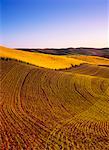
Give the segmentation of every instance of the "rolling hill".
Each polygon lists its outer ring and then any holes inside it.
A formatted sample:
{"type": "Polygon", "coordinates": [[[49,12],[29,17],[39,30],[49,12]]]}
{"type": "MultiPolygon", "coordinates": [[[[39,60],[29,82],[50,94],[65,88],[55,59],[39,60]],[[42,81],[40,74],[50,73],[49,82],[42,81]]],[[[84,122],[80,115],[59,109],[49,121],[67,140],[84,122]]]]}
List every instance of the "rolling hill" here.
{"type": "Polygon", "coordinates": [[[109,150],[109,60],[101,57],[89,56],[78,56],[74,55],[66,56],[56,56],[36,53],[28,52],[1,47],[0,49],[1,51],[0,56],[6,58],[12,58],[7,60],[0,59],[1,70],[0,79],[1,88],[0,92],[1,96],[0,101],[0,149],[5,150],[109,150]],[[24,62],[19,62],[18,60],[22,61],[24,62]]]}
{"type": "Polygon", "coordinates": [[[108,59],[96,56],[89,56],[79,55],[81,56],[76,55],[56,56],[48,54],[45,54],[33,52],[27,52],[29,51],[25,52],[26,51],[12,49],[6,48],[2,46],[0,48],[0,57],[10,58],[18,60],[29,63],[36,66],[47,68],[54,69],[58,69],[67,68],[77,65],[83,64],[85,63],[99,65],[109,65],[109,61],[108,59]]]}
{"type": "Polygon", "coordinates": [[[21,48],[17,49],[20,50],[32,52],[38,52],[47,54],[58,55],[79,55],[94,56],[100,56],[105,58],[109,58],[109,48],[86,48],[82,47],[78,48],[74,48],[70,47],[72,48],[67,48],[55,49],[51,48],[47,49],[49,48],[43,49],[32,49],[34,48],[27,49],[21,48]]]}

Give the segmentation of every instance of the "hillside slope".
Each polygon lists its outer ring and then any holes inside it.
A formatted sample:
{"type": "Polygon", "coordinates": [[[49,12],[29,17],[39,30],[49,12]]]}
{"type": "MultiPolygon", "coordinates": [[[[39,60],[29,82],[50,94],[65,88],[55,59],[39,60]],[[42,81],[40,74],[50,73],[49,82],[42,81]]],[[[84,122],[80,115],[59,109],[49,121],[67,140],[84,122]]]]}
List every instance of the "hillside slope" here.
{"type": "Polygon", "coordinates": [[[74,55],[66,56],[56,56],[48,54],[37,53],[31,52],[27,52],[20,50],[11,49],[7,48],[1,46],[0,49],[0,57],[4,57],[16,59],[22,61],[27,62],[33,65],[35,65],[41,67],[53,69],[57,69],[68,68],[72,66],[73,64],[73,66],[82,64],[86,63],[90,64],[103,65],[109,65],[109,61],[108,59],[95,56],[81,56],[83,55],[78,56],[74,55]]]}
{"type": "Polygon", "coordinates": [[[0,149],[5,150],[31,150],[74,150],[108,150],[109,146],[109,67],[93,65],[91,64],[84,64],[77,67],[73,67],[69,69],[55,70],[44,68],[36,67],[12,60],[7,61],[3,60],[0,60],[1,68],[1,74],[0,78],[1,84],[0,112],[0,145],[0,149]]]}
{"type": "Polygon", "coordinates": [[[84,61],[73,58],[69,58],[69,60],[67,57],[63,56],[55,56],[47,54],[37,53],[31,52],[27,52],[20,50],[11,49],[3,47],[0,47],[0,57],[4,57],[16,59],[22,61],[27,62],[34,65],[41,67],[55,69],[65,68],[69,68],[71,65],[72,63],[75,67],[75,65],[80,65],[78,64],[84,63],[84,61]]]}
{"type": "Polygon", "coordinates": [[[26,49],[22,48],[18,49],[21,50],[33,52],[38,52],[47,54],[60,55],[70,55],[68,54],[73,55],[80,55],[95,56],[100,56],[105,58],[109,58],[109,48],[88,48],[82,47],[78,48],[74,48],[70,47],[72,48],[63,48],[57,49],[53,48],[39,49],[29,48],[31,49],[25,48],[26,49]]]}

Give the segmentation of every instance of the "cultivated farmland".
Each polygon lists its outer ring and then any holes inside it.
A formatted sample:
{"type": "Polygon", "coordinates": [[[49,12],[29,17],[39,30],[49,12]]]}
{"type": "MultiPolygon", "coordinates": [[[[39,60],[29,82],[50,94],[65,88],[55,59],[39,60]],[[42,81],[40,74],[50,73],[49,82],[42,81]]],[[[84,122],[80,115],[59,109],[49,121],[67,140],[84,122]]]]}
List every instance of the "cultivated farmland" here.
{"type": "MultiPolygon", "coordinates": [[[[92,56],[61,56],[61,57],[43,54],[32,54],[30,60],[28,52],[23,52],[27,57],[24,62],[20,62],[13,60],[0,60],[1,70],[0,79],[1,85],[0,94],[0,149],[3,150],[109,150],[109,66],[109,60],[104,58],[96,57],[92,56]],[[39,56],[46,61],[44,62],[40,62],[39,56]],[[35,66],[24,63],[25,62],[33,63],[35,66]],[[49,67],[51,61],[52,67],[49,67]],[[64,61],[64,65],[60,66],[64,61]],[[47,66],[46,65],[47,59],[48,61],[47,66]],[[57,61],[55,65],[54,60],[57,61]],[[33,61],[31,60],[33,57],[33,61]]],[[[5,57],[12,58],[22,61],[24,56],[21,51],[16,51],[16,55],[11,55],[11,50],[7,51],[2,49],[1,57],[5,57]]],[[[12,54],[15,54],[13,49],[12,54]]]]}

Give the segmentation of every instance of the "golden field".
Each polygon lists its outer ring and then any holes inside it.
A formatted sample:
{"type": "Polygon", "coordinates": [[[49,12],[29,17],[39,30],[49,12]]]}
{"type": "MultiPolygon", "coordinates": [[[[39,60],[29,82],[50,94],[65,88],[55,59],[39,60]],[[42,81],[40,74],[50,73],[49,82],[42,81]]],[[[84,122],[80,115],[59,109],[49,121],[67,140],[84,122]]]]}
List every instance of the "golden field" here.
{"type": "Polygon", "coordinates": [[[38,53],[30,52],[21,51],[7,48],[3,47],[0,47],[0,57],[14,58],[15,59],[30,63],[31,64],[41,67],[43,67],[53,69],[66,68],[71,66],[71,63],[72,61],[73,65],[79,64],[84,62],[84,61],[72,58],[67,59],[66,57],[62,56],[54,56],[47,54],[38,53]]]}
{"type": "Polygon", "coordinates": [[[105,65],[109,65],[109,60],[105,58],[98,57],[92,56],[78,56],[74,55],[62,56],[56,56],[48,54],[37,53],[36,51],[36,53],[32,52],[27,52],[19,50],[12,49],[3,47],[4,46],[0,46],[0,57],[12,58],[18,60],[30,63],[30,64],[35,65],[41,67],[53,69],[57,69],[68,68],[72,66],[70,65],[76,66],[74,65],[79,65],[85,63],[92,64],[96,64],[96,65],[100,64],[105,65]]]}
{"type": "Polygon", "coordinates": [[[19,62],[15,60],[0,60],[1,69],[0,78],[1,85],[0,96],[0,150],[108,150],[109,148],[109,66],[109,59],[99,57],[89,56],[78,56],[74,55],[64,56],[55,56],[37,53],[27,52],[0,47],[0,57],[11,58],[30,63],[30,64],[19,62]],[[75,67],[70,67],[73,66],[78,65],[75,67]]]}

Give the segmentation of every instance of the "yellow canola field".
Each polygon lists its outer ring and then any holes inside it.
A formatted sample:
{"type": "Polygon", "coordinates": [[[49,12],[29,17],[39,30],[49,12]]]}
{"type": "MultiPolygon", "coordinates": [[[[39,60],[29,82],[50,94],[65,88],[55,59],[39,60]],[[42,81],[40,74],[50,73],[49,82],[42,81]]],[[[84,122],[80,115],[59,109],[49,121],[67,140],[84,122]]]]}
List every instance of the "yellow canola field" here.
{"type": "Polygon", "coordinates": [[[19,50],[12,49],[1,46],[0,47],[0,57],[3,57],[15,59],[29,63],[33,65],[35,65],[41,67],[53,69],[57,69],[68,68],[72,66],[70,65],[76,66],[74,65],[79,65],[85,63],[92,64],[109,65],[109,60],[104,58],[97,57],[91,56],[77,56],[73,55],[69,56],[56,56],[48,54],[44,54],[35,52],[30,52],[19,50]]]}

